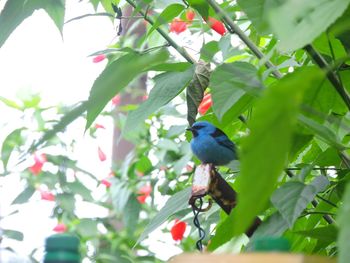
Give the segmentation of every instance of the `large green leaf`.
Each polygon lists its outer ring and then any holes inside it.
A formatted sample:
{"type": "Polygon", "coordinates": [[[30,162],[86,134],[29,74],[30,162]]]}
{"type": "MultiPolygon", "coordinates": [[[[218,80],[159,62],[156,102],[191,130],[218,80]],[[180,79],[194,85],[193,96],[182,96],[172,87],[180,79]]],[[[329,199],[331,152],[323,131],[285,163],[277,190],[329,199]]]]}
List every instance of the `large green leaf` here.
{"type": "Polygon", "coordinates": [[[288,224],[283,218],[280,213],[277,212],[273,214],[265,221],[264,221],[254,233],[250,239],[250,241],[247,246],[247,250],[249,251],[252,249],[252,245],[253,241],[262,237],[272,237],[270,236],[276,237],[281,236],[288,228],[288,224]]]}
{"type": "Polygon", "coordinates": [[[7,236],[5,237],[9,238],[19,241],[23,241],[24,236],[22,232],[15,230],[6,229],[2,229],[4,236],[7,236]]]}
{"type": "Polygon", "coordinates": [[[238,0],[239,5],[246,14],[251,21],[254,26],[260,34],[267,34],[271,31],[269,27],[268,19],[268,15],[271,9],[276,7],[280,5],[283,1],[284,0],[238,0]]]}
{"type": "Polygon", "coordinates": [[[93,237],[98,235],[99,233],[97,226],[98,225],[98,221],[88,218],[83,218],[79,220],[79,224],[76,227],[76,231],[81,235],[85,237],[93,237]]]}
{"type": "Polygon", "coordinates": [[[22,204],[26,202],[31,198],[35,191],[35,188],[31,186],[29,186],[23,190],[14,200],[12,203],[13,204],[22,204]]]}
{"type": "Polygon", "coordinates": [[[0,47],[2,46],[13,31],[28,17],[32,15],[35,10],[40,9],[45,9],[61,32],[62,28],[64,19],[64,7],[65,1],[61,0],[20,0],[12,1],[8,0],[6,3],[0,15],[0,47]]]}
{"type": "Polygon", "coordinates": [[[202,0],[188,0],[187,3],[193,8],[197,10],[204,19],[207,19],[209,12],[209,6],[207,2],[208,1],[202,0]]]}
{"type": "Polygon", "coordinates": [[[198,111],[198,107],[203,99],[204,92],[208,86],[210,74],[210,65],[206,63],[199,62],[196,67],[194,74],[193,79],[190,84],[187,88],[186,92],[187,114],[187,119],[190,126],[195,122],[198,111]]]}
{"type": "Polygon", "coordinates": [[[140,242],[146,238],[149,234],[161,225],[172,215],[188,207],[189,206],[188,202],[190,197],[191,190],[191,186],[178,192],[169,198],[169,199],[164,206],[152,220],[146,227],[144,231],[139,238],[136,244],[140,242]]]}
{"type": "Polygon", "coordinates": [[[133,235],[135,233],[134,231],[138,223],[140,211],[141,211],[141,205],[134,194],[131,194],[129,198],[125,207],[123,211],[123,221],[128,231],[129,235],[133,235]]]}
{"type": "Polygon", "coordinates": [[[217,67],[213,72],[210,79],[210,85],[212,94],[213,104],[213,108],[214,112],[219,119],[222,119],[225,113],[243,97],[246,93],[251,94],[256,94],[262,85],[258,77],[257,71],[255,67],[249,63],[243,62],[234,62],[236,63],[224,64],[217,67]]]}
{"type": "Polygon", "coordinates": [[[317,176],[313,182],[307,185],[301,182],[292,181],[286,183],[276,190],[272,196],[271,200],[274,206],[278,209],[282,216],[287,222],[290,228],[294,225],[295,222],[307,206],[315,197],[317,193],[324,190],[330,184],[327,178],[323,176],[317,176]]]}
{"type": "Polygon", "coordinates": [[[181,4],[175,3],[166,7],[157,18],[152,26],[149,31],[148,34],[149,35],[156,29],[160,26],[167,23],[180,14],[185,8],[185,6],[181,4]]]}
{"type": "Polygon", "coordinates": [[[129,113],[128,115],[123,133],[126,134],[138,128],[140,125],[147,117],[166,104],[183,90],[189,83],[193,79],[194,68],[192,67],[183,72],[168,72],[158,75],[154,78],[155,84],[149,95],[148,99],[144,102],[135,110],[129,113]]]}
{"type": "Polygon", "coordinates": [[[258,102],[251,121],[249,124],[251,134],[242,140],[241,149],[241,174],[237,179],[238,201],[237,206],[225,221],[222,227],[218,226],[216,235],[212,240],[212,249],[228,241],[235,235],[243,233],[250,225],[253,221],[255,217],[265,206],[268,202],[279,176],[283,170],[287,159],[300,105],[304,91],[318,79],[324,75],[315,68],[304,68],[286,76],[274,85],[268,88],[262,98],[258,102]]]}
{"type": "Polygon", "coordinates": [[[346,263],[349,261],[350,255],[350,244],[349,240],[350,232],[350,219],[349,221],[350,215],[350,182],[349,182],[346,187],[345,193],[343,197],[343,203],[339,210],[339,214],[338,215],[337,220],[339,227],[339,231],[338,238],[337,242],[339,251],[338,256],[338,262],[341,263],[346,263]]]}
{"type": "Polygon", "coordinates": [[[6,172],[7,168],[8,161],[9,159],[11,154],[15,147],[21,145],[22,143],[21,133],[23,129],[24,128],[18,128],[20,129],[16,129],[9,134],[5,139],[2,144],[1,151],[1,159],[3,163],[4,169],[6,172]]]}
{"type": "Polygon", "coordinates": [[[339,150],[344,150],[346,147],[342,145],[339,138],[337,136],[332,130],[325,126],[320,124],[317,122],[301,114],[298,118],[301,123],[311,131],[316,136],[331,146],[334,147],[339,150]]]}
{"type": "Polygon", "coordinates": [[[330,243],[336,241],[338,233],[338,228],[333,225],[329,225],[324,227],[319,227],[307,230],[301,231],[296,231],[295,233],[308,237],[314,238],[320,240],[324,242],[330,243]]]}
{"type": "Polygon", "coordinates": [[[88,103],[89,103],[87,115],[86,129],[89,128],[98,115],[112,98],[141,73],[149,67],[159,64],[167,59],[168,53],[164,51],[158,52],[151,52],[143,54],[135,53],[129,53],[111,63],[105,69],[95,81],[91,89],[88,103]]]}
{"type": "Polygon", "coordinates": [[[281,41],[278,45],[280,50],[287,51],[293,51],[299,48],[301,48],[310,43],[323,32],[339,17],[343,14],[350,2],[350,0],[335,0],[331,1],[327,0],[310,0],[306,1],[302,0],[287,0],[284,4],[272,10],[271,10],[269,19],[271,27],[281,41]]]}

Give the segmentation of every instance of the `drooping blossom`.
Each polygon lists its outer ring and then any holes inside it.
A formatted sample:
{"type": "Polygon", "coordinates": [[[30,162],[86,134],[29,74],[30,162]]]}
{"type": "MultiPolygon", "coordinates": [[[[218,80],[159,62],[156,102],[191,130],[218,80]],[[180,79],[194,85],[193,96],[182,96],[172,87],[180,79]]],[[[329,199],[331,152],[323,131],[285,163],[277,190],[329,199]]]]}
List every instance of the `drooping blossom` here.
{"type": "Polygon", "coordinates": [[[147,197],[149,197],[152,191],[152,189],[151,185],[145,185],[143,186],[139,189],[137,198],[138,202],[142,204],[146,202],[147,197]]]}
{"type": "Polygon", "coordinates": [[[68,230],[67,226],[63,223],[59,223],[53,228],[53,232],[54,231],[58,233],[63,233],[67,231],[68,230]]]}
{"type": "Polygon", "coordinates": [[[179,34],[183,32],[187,29],[187,23],[181,19],[179,18],[174,18],[170,25],[170,32],[175,32],[173,33],[179,34]]]}
{"type": "Polygon", "coordinates": [[[112,101],[112,105],[115,106],[119,105],[121,101],[121,96],[118,94],[114,96],[111,101],[112,101]]]}
{"type": "Polygon", "coordinates": [[[103,54],[102,54],[95,56],[93,59],[93,63],[98,63],[104,60],[105,58],[106,60],[106,56],[103,54]]]}
{"type": "Polygon", "coordinates": [[[181,221],[177,219],[175,219],[175,223],[172,227],[170,231],[171,234],[174,241],[179,241],[183,239],[187,224],[186,223],[186,222],[181,221]]]}
{"type": "Polygon", "coordinates": [[[101,124],[96,123],[95,125],[95,129],[105,129],[105,126],[101,124]]]}
{"type": "Polygon", "coordinates": [[[195,16],[195,12],[192,10],[188,10],[185,15],[186,15],[186,18],[188,22],[192,22],[195,16]]]}
{"type": "Polygon", "coordinates": [[[42,190],[40,190],[41,200],[51,201],[55,201],[55,195],[52,193],[48,191],[42,190]]]}
{"type": "Polygon", "coordinates": [[[219,34],[223,36],[226,32],[226,29],[224,24],[220,21],[212,17],[208,17],[207,21],[206,21],[207,23],[210,27],[211,28],[219,34]]]}
{"type": "Polygon", "coordinates": [[[99,146],[98,149],[98,156],[100,161],[102,162],[106,160],[107,159],[106,155],[99,146]]]}
{"type": "Polygon", "coordinates": [[[211,94],[209,93],[205,95],[204,95],[203,99],[198,108],[198,112],[202,115],[204,115],[209,109],[212,105],[212,101],[211,94]]]}
{"type": "Polygon", "coordinates": [[[112,184],[111,180],[109,179],[112,178],[115,176],[113,172],[111,171],[107,177],[101,180],[101,184],[105,185],[107,187],[105,188],[110,188],[110,187],[112,184]]]}
{"type": "Polygon", "coordinates": [[[37,175],[41,173],[42,169],[42,168],[44,164],[47,160],[46,155],[44,154],[39,154],[35,153],[34,156],[34,164],[28,168],[34,175],[37,175]]]}

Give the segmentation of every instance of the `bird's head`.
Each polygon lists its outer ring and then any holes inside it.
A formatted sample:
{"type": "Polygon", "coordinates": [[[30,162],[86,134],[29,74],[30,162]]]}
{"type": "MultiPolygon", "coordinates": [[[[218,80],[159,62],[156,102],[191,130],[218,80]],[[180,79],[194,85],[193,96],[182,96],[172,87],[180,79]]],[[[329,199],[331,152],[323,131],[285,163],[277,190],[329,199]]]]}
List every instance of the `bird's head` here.
{"type": "Polygon", "coordinates": [[[210,123],[206,121],[198,121],[200,122],[196,122],[191,126],[193,127],[186,129],[190,131],[191,131],[194,137],[196,137],[199,135],[211,134],[215,132],[216,128],[215,126],[214,126],[210,123]]]}

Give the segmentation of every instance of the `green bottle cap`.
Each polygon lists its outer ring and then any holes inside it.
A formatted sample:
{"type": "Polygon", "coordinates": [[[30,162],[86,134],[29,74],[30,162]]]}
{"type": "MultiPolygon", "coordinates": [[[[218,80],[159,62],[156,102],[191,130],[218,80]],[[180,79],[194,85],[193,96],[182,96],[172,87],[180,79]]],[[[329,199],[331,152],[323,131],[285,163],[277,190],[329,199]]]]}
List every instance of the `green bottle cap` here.
{"type": "Polygon", "coordinates": [[[46,243],[45,245],[46,251],[56,251],[60,250],[73,251],[79,251],[80,242],[78,238],[75,236],[68,234],[56,234],[51,236],[46,239],[46,243]]]}
{"type": "Polygon", "coordinates": [[[273,251],[288,252],[290,249],[290,245],[288,240],[282,237],[259,237],[252,242],[252,250],[255,251],[273,251]]]}
{"type": "Polygon", "coordinates": [[[51,236],[46,239],[45,248],[46,252],[44,260],[44,263],[79,263],[81,260],[80,253],[79,249],[80,243],[79,239],[75,236],[67,234],[56,234],[51,236]]]}

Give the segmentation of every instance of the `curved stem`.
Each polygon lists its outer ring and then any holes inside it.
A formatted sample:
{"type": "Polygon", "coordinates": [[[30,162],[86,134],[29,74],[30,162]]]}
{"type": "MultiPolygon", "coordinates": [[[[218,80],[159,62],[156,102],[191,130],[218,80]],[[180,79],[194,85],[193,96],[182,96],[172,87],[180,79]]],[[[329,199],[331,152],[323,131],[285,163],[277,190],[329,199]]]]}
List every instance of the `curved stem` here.
{"type": "MultiPolygon", "coordinates": [[[[190,56],[183,47],[181,47],[163,30],[159,27],[156,29],[158,32],[169,44],[171,46],[183,57],[189,62],[189,63],[194,64],[196,63],[195,59],[190,56]]],[[[154,25],[154,21],[149,17],[146,14],[146,13],[140,10],[138,12],[143,16],[146,21],[152,25],[154,25]]],[[[130,4],[133,8],[137,9],[137,7],[135,3],[131,0],[126,0],[126,2],[130,4]]]]}
{"type": "Polygon", "coordinates": [[[235,23],[226,13],[216,2],[215,0],[207,0],[208,4],[222,17],[222,19],[225,23],[227,25],[231,28],[231,31],[238,35],[238,36],[246,45],[253,53],[258,59],[267,59],[264,63],[267,68],[272,69],[272,73],[275,77],[279,79],[282,78],[282,74],[278,71],[273,63],[265,57],[265,56],[259,49],[241,29],[235,23]]]}

